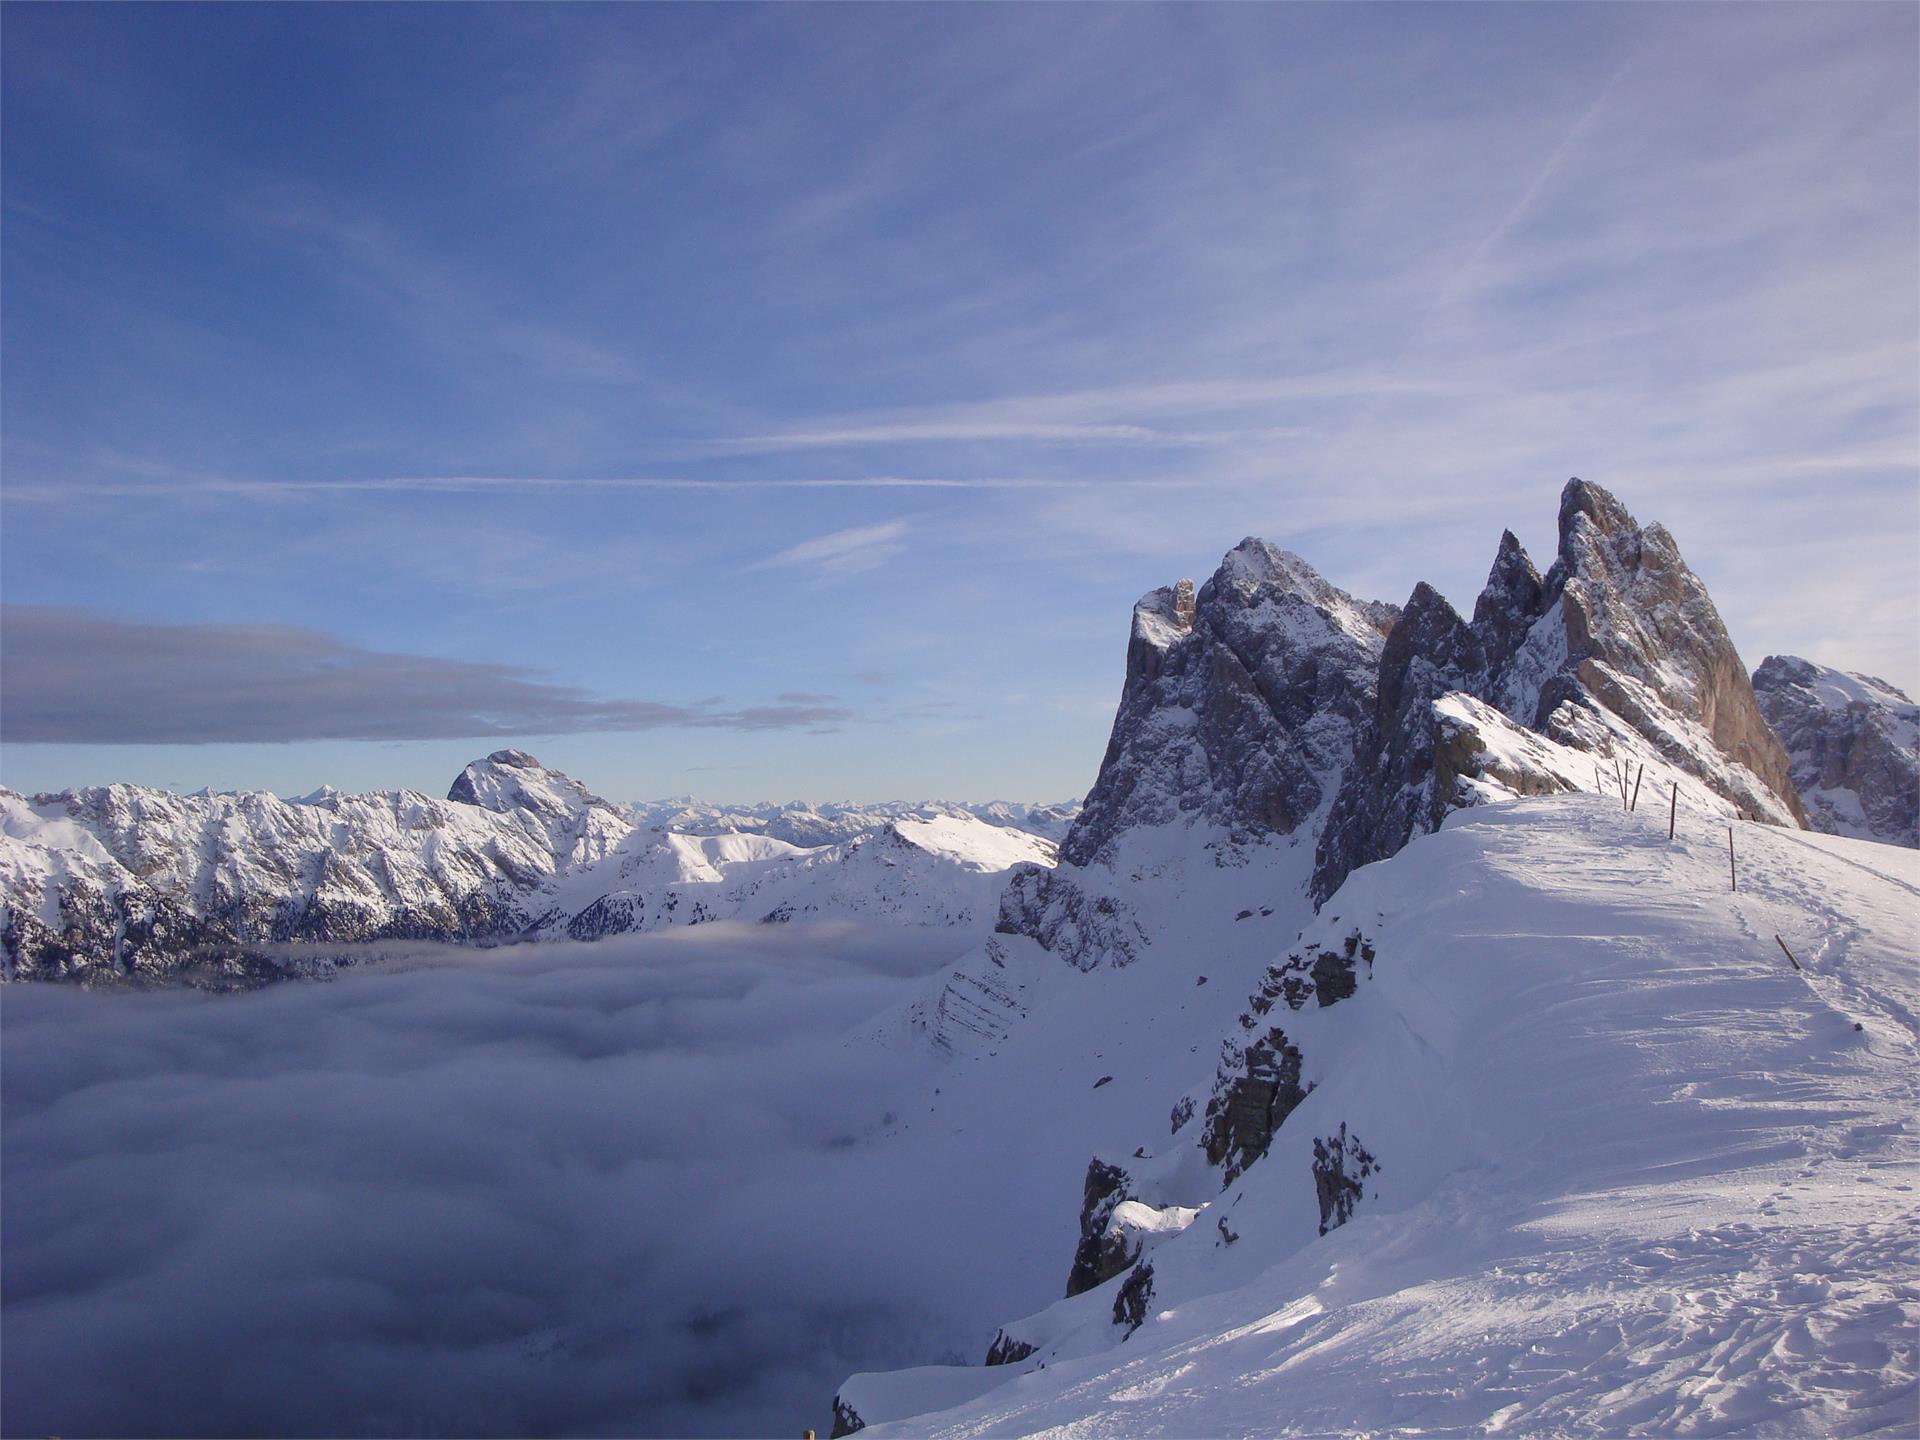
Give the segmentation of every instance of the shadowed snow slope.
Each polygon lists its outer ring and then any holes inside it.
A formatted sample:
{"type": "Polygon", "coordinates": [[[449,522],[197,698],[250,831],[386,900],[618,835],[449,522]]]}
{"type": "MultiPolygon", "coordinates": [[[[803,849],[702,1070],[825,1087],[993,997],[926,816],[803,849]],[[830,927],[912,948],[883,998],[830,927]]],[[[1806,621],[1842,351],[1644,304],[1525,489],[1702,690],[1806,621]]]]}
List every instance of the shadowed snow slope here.
{"type": "MultiPolygon", "coordinates": [[[[1730,892],[1725,822],[1694,811],[1669,843],[1665,818],[1571,793],[1462,810],[1392,859],[1358,869],[1263,975],[1238,975],[1238,1017],[1181,1012],[1209,961],[1081,972],[1058,963],[998,1058],[959,1069],[947,1092],[956,1111],[1027,1094],[1038,1128],[1064,1139],[1074,1110],[1110,1170],[1088,1176],[1081,1227],[1118,1256],[1098,1285],[1001,1326],[995,1367],[853,1377],[839,1392],[840,1424],[914,1435],[1301,1434],[1839,1434],[1910,1430],[1915,1414],[1915,1323],[1920,1321],[1920,1158],[1914,1113],[1920,1081],[1920,857],[1898,849],[1752,824],[1735,825],[1740,889],[1730,892]],[[1186,1071],[1170,1088],[1164,1063],[1132,1064],[1149,1048],[1186,1071]],[[1141,1047],[1115,1018],[1125,1012],[1157,1040],[1141,1047]]],[[[1062,1271],[1074,1240],[1076,1187],[1027,1190],[1066,1213],[1054,1225],[1062,1271]]]]}

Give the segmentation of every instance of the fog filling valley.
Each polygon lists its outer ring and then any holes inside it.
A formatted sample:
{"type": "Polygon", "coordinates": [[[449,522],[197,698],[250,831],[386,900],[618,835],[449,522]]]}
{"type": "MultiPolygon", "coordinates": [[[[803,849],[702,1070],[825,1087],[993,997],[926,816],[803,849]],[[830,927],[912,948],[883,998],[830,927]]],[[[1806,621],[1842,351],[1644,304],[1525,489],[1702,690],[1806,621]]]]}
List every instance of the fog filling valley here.
{"type": "Polygon", "coordinates": [[[396,963],[240,996],[4,989],[4,1423],[9,1434],[786,1434],[827,1427],[833,1387],[850,1371],[978,1356],[995,1297],[1020,1283],[978,1238],[991,1217],[962,1205],[964,1160],[915,1143],[903,1105],[926,1075],[924,1058],[846,1035],[920,989],[965,937],[853,926],[713,926],[586,945],[414,951],[396,963]]]}

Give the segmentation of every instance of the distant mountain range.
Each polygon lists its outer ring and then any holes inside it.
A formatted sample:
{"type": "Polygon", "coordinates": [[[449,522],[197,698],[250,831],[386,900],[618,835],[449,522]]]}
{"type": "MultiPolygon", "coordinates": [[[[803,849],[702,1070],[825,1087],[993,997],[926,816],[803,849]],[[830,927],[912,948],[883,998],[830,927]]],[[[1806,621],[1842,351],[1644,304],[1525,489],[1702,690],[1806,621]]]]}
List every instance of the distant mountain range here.
{"type": "Polygon", "coordinates": [[[926,804],[719,807],[684,800],[621,808],[519,750],[500,750],[465,767],[443,801],[405,790],[351,796],[327,789],[291,802],[264,792],[182,795],[122,784],[28,797],[0,788],[0,948],[8,978],[70,981],[88,985],[179,983],[228,990],[323,973],[366,956],[369,943],[411,941],[496,944],[519,939],[585,939],[720,919],[883,918],[908,924],[983,927],[993,913],[1002,872],[1018,862],[1049,864],[1074,806],[926,804]]]}

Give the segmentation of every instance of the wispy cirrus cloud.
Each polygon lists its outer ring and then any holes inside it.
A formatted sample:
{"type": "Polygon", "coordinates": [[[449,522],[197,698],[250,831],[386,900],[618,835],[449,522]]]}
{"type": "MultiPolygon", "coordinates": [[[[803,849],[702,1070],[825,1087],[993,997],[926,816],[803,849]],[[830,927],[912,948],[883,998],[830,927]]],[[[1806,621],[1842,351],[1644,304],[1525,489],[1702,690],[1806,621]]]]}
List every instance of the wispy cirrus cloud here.
{"type": "Polygon", "coordinates": [[[0,737],[9,743],[199,744],[345,740],[414,740],[650,730],[665,727],[749,730],[798,730],[834,725],[853,716],[830,695],[793,693],[764,704],[729,707],[717,699],[690,705],[604,696],[550,681],[530,667],[370,650],[314,630],[279,625],[155,623],[50,607],[0,606],[0,737]]]}
{"type": "Polygon", "coordinates": [[[780,430],[716,440],[715,449],[739,454],[851,447],[997,443],[1200,446],[1266,441],[1304,434],[1301,425],[1280,422],[1281,407],[1314,405],[1369,396],[1443,395],[1453,388],[1444,377],[1349,371],[1311,371],[1298,374],[1254,377],[1224,376],[1057,392],[1012,393],[981,400],[820,418],[780,430]],[[1230,415],[1245,423],[1220,424],[1219,417],[1230,415]]]}
{"type": "Polygon", "coordinates": [[[442,475],[300,478],[249,478],[199,473],[156,464],[145,467],[142,478],[63,477],[9,482],[4,493],[8,503],[52,504],[81,498],[180,500],[219,498],[266,501],[338,496],[576,493],[797,491],[868,490],[984,490],[1179,489],[1198,483],[1190,476],[955,475],[951,476],[896,475],[711,477],[666,476],[442,475]]]}
{"type": "Polygon", "coordinates": [[[743,451],[767,451],[864,445],[962,441],[1113,442],[1178,440],[1183,437],[1137,425],[1096,425],[977,421],[969,422],[884,424],[820,430],[799,430],[720,441],[726,448],[743,451]]]}
{"type": "Polygon", "coordinates": [[[824,534],[785,548],[755,565],[755,569],[795,568],[809,570],[824,577],[855,574],[874,568],[899,554],[903,548],[901,541],[908,528],[905,521],[893,521],[875,525],[852,527],[824,534]]]}
{"type": "Polygon", "coordinates": [[[486,278],[405,234],[391,222],[281,180],[244,191],[227,201],[237,224],[254,233],[283,240],[329,283],[404,317],[416,337],[429,348],[470,358],[476,348],[516,367],[562,383],[659,388],[683,403],[691,398],[686,388],[670,383],[628,351],[547,322],[518,317],[504,307],[486,278]]]}

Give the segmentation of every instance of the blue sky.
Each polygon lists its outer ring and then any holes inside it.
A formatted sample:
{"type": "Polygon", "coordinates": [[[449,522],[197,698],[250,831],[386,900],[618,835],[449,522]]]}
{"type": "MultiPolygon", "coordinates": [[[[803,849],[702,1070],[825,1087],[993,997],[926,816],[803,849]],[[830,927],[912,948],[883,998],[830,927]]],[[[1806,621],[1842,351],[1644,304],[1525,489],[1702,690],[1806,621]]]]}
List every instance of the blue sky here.
{"type": "Polygon", "coordinates": [[[14,623],[52,635],[85,702],[55,742],[7,744],[0,779],[26,790],[120,778],[186,788],[442,788],[472,754],[517,742],[615,798],[1067,797],[1092,780],[1118,691],[1130,602],[1256,533],[1302,553],[1341,586],[1396,603],[1423,577],[1469,606],[1506,525],[1545,563],[1560,483],[1580,473],[1674,531],[1751,664],[1775,650],[1920,681],[1920,324],[1916,10],[1908,6],[589,7],[8,6],[4,18],[0,590],[14,623]]]}

